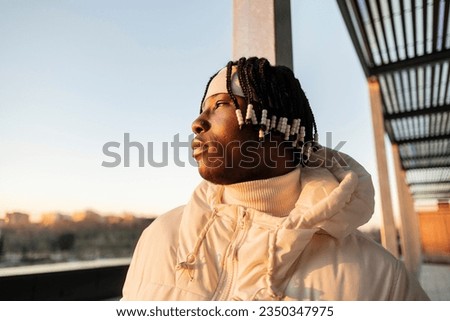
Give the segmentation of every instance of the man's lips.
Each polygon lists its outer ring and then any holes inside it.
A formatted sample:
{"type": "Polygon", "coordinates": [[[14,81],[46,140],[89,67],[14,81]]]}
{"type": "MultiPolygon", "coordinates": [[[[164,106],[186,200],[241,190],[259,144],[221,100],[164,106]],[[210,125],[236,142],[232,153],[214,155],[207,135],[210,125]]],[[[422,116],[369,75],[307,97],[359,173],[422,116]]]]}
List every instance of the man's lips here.
{"type": "Polygon", "coordinates": [[[192,154],[193,158],[196,158],[208,150],[208,145],[199,139],[196,138],[192,141],[191,146],[193,151],[192,154]]]}

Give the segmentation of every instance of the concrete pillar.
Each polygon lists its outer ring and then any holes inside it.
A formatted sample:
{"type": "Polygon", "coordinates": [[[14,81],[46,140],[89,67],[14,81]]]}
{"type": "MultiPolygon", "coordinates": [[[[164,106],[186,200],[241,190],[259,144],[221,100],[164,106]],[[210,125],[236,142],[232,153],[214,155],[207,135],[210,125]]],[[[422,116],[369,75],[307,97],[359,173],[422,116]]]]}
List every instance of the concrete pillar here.
{"type": "Polygon", "coordinates": [[[292,45],[291,19],[290,0],[233,0],[233,47],[232,57],[234,61],[242,57],[248,57],[255,56],[267,58],[271,64],[282,65],[289,67],[293,70],[292,45]]]}
{"type": "Polygon", "coordinates": [[[379,83],[376,78],[372,78],[368,81],[372,116],[373,130],[375,143],[377,166],[379,186],[381,207],[382,211],[382,220],[381,233],[382,245],[396,257],[398,257],[398,252],[397,235],[393,213],[388,167],[386,153],[385,142],[384,117],[383,119],[382,104],[379,83]]]}
{"type": "Polygon", "coordinates": [[[396,175],[397,188],[399,199],[399,207],[401,222],[401,226],[400,230],[403,260],[408,271],[417,276],[420,274],[421,260],[421,249],[418,216],[414,208],[413,199],[406,181],[406,174],[402,167],[398,148],[397,144],[392,145],[392,150],[396,175]]]}

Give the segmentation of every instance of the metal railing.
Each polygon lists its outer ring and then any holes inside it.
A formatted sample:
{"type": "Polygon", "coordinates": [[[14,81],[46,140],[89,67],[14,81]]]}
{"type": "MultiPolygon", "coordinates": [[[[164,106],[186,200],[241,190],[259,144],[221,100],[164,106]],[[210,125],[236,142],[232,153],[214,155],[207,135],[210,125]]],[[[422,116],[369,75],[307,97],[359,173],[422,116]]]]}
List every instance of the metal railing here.
{"type": "Polygon", "coordinates": [[[122,259],[109,259],[92,261],[60,263],[30,266],[20,267],[13,267],[0,269],[0,300],[5,301],[28,301],[35,300],[44,301],[48,300],[59,301],[78,301],[103,300],[120,299],[122,288],[130,261],[129,257],[122,259]]]}

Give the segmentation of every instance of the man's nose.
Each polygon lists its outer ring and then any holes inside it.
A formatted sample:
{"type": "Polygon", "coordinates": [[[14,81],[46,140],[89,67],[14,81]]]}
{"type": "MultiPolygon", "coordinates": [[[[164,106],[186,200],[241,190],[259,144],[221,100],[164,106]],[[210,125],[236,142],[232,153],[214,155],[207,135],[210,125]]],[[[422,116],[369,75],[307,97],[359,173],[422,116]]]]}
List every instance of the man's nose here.
{"type": "Polygon", "coordinates": [[[210,128],[211,127],[209,122],[207,120],[203,119],[201,115],[196,119],[194,121],[191,127],[193,132],[198,135],[199,134],[208,131],[210,128]]]}

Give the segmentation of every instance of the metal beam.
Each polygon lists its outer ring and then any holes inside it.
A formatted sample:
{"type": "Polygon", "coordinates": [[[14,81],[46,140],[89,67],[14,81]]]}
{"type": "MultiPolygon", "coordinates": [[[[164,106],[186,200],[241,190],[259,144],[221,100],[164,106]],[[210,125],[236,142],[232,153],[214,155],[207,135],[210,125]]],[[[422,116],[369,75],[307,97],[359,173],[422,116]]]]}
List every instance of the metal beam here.
{"type": "Polygon", "coordinates": [[[435,52],[421,56],[416,57],[403,60],[379,66],[369,68],[369,75],[371,76],[376,75],[393,72],[398,70],[421,66],[422,65],[433,64],[445,60],[449,60],[450,54],[450,49],[446,49],[439,52],[435,52]]]}
{"type": "MultiPolygon", "coordinates": [[[[441,153],[432,155],[422,156],[413,156],[401,157],[401,160],[404,161],[419,161],[423,160],[428,162],[431,161],[441,159],[445,158],[443,157],[448,157],[447,160],[450,164],[450,151],[446,152],[448,153],[441,153]]],[[[441,167],[447,167],[445,166],[438,166],[441,167]]]]}
{"type": "Polygon", "coordinates": [[[450,181],[425,181],[421,182],[414,182],[408,183],[409,186],[416,185],[433,185],[448,184],[450,181]]]}
{"type": "Polygon", "coordinates": [[[401,118],[414,117],[425,115],[429,115],[433,114],[440,113],[450,112],[450,105],[446,104],[446,105],[439,106],[421,109],[414,110],[400,113],[393,114],[389,114],[385,113],[384,116],[385,120],[392,120],[401,118]]]}
{"type": "MultiPolygon", "coordinates": [[[[390,64],[393,60],[390,53],[387,37],[386,33],[386,29],[383,20],[383,13],[381,7],[380,0],[376,0],[375,2],[376,4],[376,8],[378,15],[379,18],[380,16],[380,22],[382,34],[382,36],[385,48],[386,48],[386,52],[388,59],[388,60],[390,64]]],[[[394,34],[395,34],[395,30],[392,30],[394,34]]]]}
{"type": "Polygon", "coordinates": [[[365,4],[370,22],[371,23],[367,25],[371,28],[375,41],[376,49],[378,51],[380,59],[381,64],[385,63],[384,62],[383,56],[380,44],[379,36],[378,35],[377,30],[375,27],[375,21],[373,16],[372,9],[370,5],[369,0],[364,0],[364,4],[365,4]]]}
{"type": "Polygon", "coordinates": [[[423,194],[413,195],[415,199],[446,199],[444,198],[450,199],[450,193],[431,193],[427,194],[423,194]]]}
{"type": "MultiPolygon", "coordinates": [[[[408,170],[412,170],[427,169],[433,169],[441,167],[442,165],[437,166],[423,165],[415,166],[411,166],[405,167],[403,163],[403,168],[408,171],[408,170]]],[[[450,166],[450,162],[446,165],[450,166]]]]}
{"type": "MultiPolygon", "coordinates": [[[[417,55],[417,40],[416,21],[416,17],[415,0],[410,0],[410,4],[412,16],[413,37],[413,43],[414,53],[414,57],[418,56],[417,55]]],[[[403,13],[406,12],[402,10],[402,16],[406,15],[403,13]]],[[[406,45],[405,46],[405,50],[407,50],[406,45]]],[[[405,39],[405,44],[407,43],[405,39]]]]}
{"type": "MultiPolygon", "coordinates": [[[[357,35],[350,16],[350,9],[346,5],[345,0],[337,0],[338,5],[345,23],[354,47],[356,51],[358,58],[366,76],[369,77],[369,68],[365,60],[364,55],[358,41],[357,35]]],[[[364,31],[362,23],[357,19],[361,32],[364,31]]],[[[368,53],[371,57],[371,52],[368,43],[365,46],[369,49],[368,53]]],[[[356,6],[355,0],[351,0],[354,7],[356,6]]],[[[365,42],[367,42],[366,38],[363,37],[365,42]]]]}
{"type": "Polygon", "coordinates": [[[422,137],[420,138],[408,139],[393,141],[395,143],[400,145],[401,144],[413,143],[418,142],[435,140],[446,139],[450,139],[450,134],[444,134],[446,135],[430,136],[422,137]]]}

